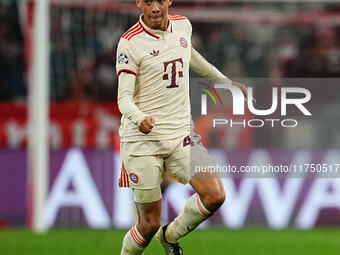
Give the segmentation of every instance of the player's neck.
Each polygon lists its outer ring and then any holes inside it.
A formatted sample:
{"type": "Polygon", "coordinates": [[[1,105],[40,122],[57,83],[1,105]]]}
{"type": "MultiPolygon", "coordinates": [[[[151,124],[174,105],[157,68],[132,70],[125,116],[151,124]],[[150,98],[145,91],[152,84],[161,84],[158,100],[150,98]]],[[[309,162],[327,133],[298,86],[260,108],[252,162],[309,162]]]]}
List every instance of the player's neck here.
{"type": "Polygon", "coordinates": [[[154,30],[166,31],[168,29],[169,23],[170,21],[168,17],[164,21],[159,28],[153,28],[148,21],[144,18],[144,13],[142,16],[142,20],[147,27],[154,30]]]}
{"type": "Polygon", "coordinates": [[[164,21],[164,25],[163,23],[162,26],[160,30],[165,31],[168,29],[169,23],[169,18],[167,17],[168,18],[164,21]]]}

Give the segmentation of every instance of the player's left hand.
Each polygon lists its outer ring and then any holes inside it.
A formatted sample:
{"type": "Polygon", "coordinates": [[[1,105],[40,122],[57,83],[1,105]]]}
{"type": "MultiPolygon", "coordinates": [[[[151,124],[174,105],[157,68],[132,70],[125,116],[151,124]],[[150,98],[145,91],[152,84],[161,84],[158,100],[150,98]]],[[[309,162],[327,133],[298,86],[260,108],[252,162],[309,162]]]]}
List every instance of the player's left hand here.
{"type": "MultiPolygon", "coordinates": [[[[245,97],[245,101],[247,102],[248,98],[248,92],[244,84],[235,82],[233,80],[232,85],[233,85],[241,89],[245,97]]],[[[252,100],[255,105],[256,101],[256,100],[253,96],[252,100]]]]}

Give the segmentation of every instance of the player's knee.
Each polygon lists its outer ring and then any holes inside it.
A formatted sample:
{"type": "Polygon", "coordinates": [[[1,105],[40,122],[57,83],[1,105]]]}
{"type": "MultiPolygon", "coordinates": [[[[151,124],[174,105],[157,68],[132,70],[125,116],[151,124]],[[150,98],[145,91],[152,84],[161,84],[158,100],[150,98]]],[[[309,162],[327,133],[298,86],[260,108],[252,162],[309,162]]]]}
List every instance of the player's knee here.
{"type": "Polygon", "coordinates": [[[219,193],[215,200],[216,205],[218,205],[218,207],[221,207],[225,201],[226,197],[225,191],[223,189],[223,191],[219,193]]]}
{"type": "Polygon", "coordinates": [[[158,221],[151,221],[153,222],[148,222],[146,226],[150,235],[152,235],[156,234],[156,233],[160,227],[160,222],[158,221]]]}
{"type": "Polygon", "coordinates": [[[140,223],[140,226],[144,233],[148,233],[148,235],[153,236],[158,230],[160,226],[160,219],[154,218],[156,219],[151,219],[144,221],[140,223]]]}
{"type": "Polygon", "coordinates": [[[225,190],[221,191],[220,192],[215,194],[212,199],[212,204],[213,202],[214,207],[219,208],[222,206],[225,200],[226,196],[224,191],[225,190]]]}
{"type": "Polygon", "coordinates": [[[225,194],[224,190],[221,190],[221,191],[214,193],[211,194],[205,197],[204,202],[204,204],[209,211],[213,212],[220,208],[223,204],[226,198],[226,194],[225,194]]]}

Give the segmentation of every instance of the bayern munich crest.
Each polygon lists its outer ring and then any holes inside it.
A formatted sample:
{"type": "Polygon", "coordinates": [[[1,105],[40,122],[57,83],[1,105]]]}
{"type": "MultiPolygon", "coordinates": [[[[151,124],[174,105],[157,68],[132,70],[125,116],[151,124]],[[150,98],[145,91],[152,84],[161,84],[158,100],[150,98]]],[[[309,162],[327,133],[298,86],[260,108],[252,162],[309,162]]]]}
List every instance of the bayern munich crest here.
{"type": "Polygon", "coordinates": [[[186,39],[183,37],[180,38],[180,43],[183,48],[187,48],[188,44],[186,39]]]}
{"type": "Polygon", "coordinates": [[[138,183],[138,176],[136,174],[132,173],[130,174],[129,175],[129,176],[132,182],[134,183],[138,183]]]}

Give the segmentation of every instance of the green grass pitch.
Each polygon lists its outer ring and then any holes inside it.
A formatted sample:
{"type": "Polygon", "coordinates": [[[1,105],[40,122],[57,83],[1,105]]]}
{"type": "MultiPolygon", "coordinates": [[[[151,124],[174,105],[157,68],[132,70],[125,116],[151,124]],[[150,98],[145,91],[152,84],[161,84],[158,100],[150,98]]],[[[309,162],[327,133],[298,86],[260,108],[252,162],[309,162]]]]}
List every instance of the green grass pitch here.
{"type": "MultiPolygon", "coordinates": [[[[340,228],[336,229],[317,229],[309,231],[301,231],[292,229],[280,231],[276,231],[265,229],[228,230],[224,229],[196,230],[182,240],[181,242],[185,255],[209,255],[213,254],[248,255],[302,255],[306,254],[311,255],[332,255],[340,254],[340,228]]],[[[10,229],[6,230],[0,230],[0,255],[105,255],[119,255],[121,244],[125,231],[119,230],[100,230],[78,229],[54,229],[44,235],[37,235],[24,229],[10,229]]],[[[160,244],[154,239],[146,250],[144,254],[155,254],[159,255],[164,254],[160,244]]]]}

